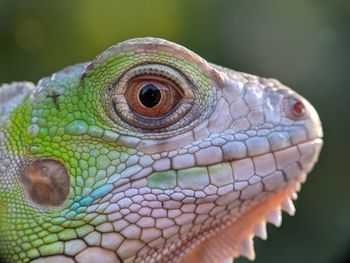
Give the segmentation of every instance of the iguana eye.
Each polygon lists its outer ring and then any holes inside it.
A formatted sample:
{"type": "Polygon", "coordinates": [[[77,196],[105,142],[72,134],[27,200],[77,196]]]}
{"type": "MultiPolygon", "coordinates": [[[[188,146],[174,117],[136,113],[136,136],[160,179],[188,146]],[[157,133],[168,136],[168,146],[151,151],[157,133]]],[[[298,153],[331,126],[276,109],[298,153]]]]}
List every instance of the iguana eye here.
{"type": "Polygon", "coordinates": [[[182,96],[174,84],[166,80],[161,80],[149,78],[144,78],[140,77],[142,78],[137,78],[130,81],[126,91],[125,96],[126,101],[133,112],[142,116],[147,117],[154,118],[161,117],[165,115],[170,113],[178,104],[182,98],[182,96]]]}
{"type": "Polygon", "coordinates": [[[128,70],[121,76],[116,81],[110,88],[106,94],[106,100],[108,105],[112,106],[108,108],[113,110],[109,112],[112,119],[120,125],[130,129],[131,128],[153,131],[158,131],[169,128],[173,125],[181,126],[183,123],[191,121],[191,116],[187,118],[187,114],[191,109],[194,104],[195,98],[193,94],[194,86],[185,75],[175,68],[160,64],[146,64],[133,67],[128,70]]]}

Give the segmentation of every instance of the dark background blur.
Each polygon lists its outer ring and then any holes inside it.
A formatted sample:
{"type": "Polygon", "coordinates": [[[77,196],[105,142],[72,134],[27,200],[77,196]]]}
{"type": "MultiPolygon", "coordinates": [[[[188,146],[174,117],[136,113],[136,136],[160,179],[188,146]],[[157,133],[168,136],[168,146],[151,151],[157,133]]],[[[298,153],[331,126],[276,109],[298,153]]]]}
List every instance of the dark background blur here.
{"type": "MultiPolygon", "coordinates": [[[[325,143],[319,163],[311,174],[296,203],[297,213],[295,217],[283,216],[284,223],[280,229],[269,226],[269,241],[256,240],[257,262],[345,262],[350,256],[350,117],[350,1],[304,1],[300,0],[286,1],[258,0],[223,1],[153,0],[95,1],[91,0],[29,1],[0,0],[0,83],[23,80],[37,81],[41,78],[69,65],[93,59],[96,55],[111,45],[130,38],[148,36],[161,37],[184,45],[210,61],[224,66],[258,75],[277,78],[308,98],[319,112],[324,127],[325,143]]],[[[244,258],[234,262],[248,262],[244,258]]]]}

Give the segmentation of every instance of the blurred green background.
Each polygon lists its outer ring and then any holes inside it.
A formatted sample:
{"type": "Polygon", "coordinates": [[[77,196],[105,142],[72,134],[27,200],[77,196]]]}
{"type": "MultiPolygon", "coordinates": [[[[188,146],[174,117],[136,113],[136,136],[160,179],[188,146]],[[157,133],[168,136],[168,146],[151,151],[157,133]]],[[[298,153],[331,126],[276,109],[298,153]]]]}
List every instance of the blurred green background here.
{"type": "MultiPolygon", "coordinates": [[[[304,1],[300,0],[286,1],[253,0],[225,1],[134,0],[124,1],[63,0],[59,1],[8,1],[0,0],[0,83],[18,80],[28,80],[36,82],[41,78],[66,66],[93,59],[97,54],[113,44],[133,37],[154,36],[177,42],[189,48],[213,63],[262,76],[277,78],[308,98],[319,112],[324,125],[325,143],[319,163],[310,176],[296,203],[297,213],[295,217],[283,216],[284,223],[280,229],[269,226],[269,241],[256,240],[257,262],[345,262],[350,253],[350,176],[349,169],[350,141],[349,137],[350,125],[350,1],[304,1]]],[[[244,258],[234,262],[248,262],[244,258]]]]}

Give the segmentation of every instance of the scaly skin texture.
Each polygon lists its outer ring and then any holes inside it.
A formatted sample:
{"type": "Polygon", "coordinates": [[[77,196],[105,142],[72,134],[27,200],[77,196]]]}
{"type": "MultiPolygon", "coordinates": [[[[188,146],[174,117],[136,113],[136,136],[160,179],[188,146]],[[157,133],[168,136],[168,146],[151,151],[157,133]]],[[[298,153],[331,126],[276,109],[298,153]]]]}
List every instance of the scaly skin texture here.
{"type": "Polygon", "coordinates": [[[110,48],[91,62],[70,67],[41,80],[36,87],[29,83],[14,83],[0,87],[0,250],[3,260],[13,262],[227,262],[240,255],[253,259],[252,236],[257,235],[266,239],[265,221],[280,225],[281,208],[293,215],[294,209],[291,200],[318,158],[321,144],[322,130],[316,111],[305,99],[277,81],[234,71],[211,64],[185,48],[162,39],[145,38],[126,41],[110,48]],[[165,86],[171,83],[172,99],[181,98],[168,113],[158,118],[135,114],[132,102],[139,103],[139,99],[130,100],[128,90],[133,80],[140,78],[156,82],[161,78],[165,86]]]}

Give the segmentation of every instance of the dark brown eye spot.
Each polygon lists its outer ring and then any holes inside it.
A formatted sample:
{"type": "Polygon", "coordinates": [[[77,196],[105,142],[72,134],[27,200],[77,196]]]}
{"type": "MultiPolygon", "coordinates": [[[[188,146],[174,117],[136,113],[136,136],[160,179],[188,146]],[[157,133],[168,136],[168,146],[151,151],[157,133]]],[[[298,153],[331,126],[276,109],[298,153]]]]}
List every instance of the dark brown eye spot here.
{"type": "Polygon", "coordinates": [[[37,204],[41,206],[48,207],[57,207],[63,204],[68,196],[70,184],[69,176],[67,171],[63,164],[55,160],[47,159],[41,159],[33,162],[26,167],[22,176],[22,180],[24,185],[31,200],[37,204]]]}
{"type": "Polygon", "coordinates": [[[164,116],[168,114],[174,110],[181,100],[182,96],[176,87],[171,83],[169,81],[155,78],[137,78],[130,81],[126,90],[125,95],[125,99],[129,106],[132,111],[137,114],[143,117],[154,118],[159,118],[164,116]]]}

